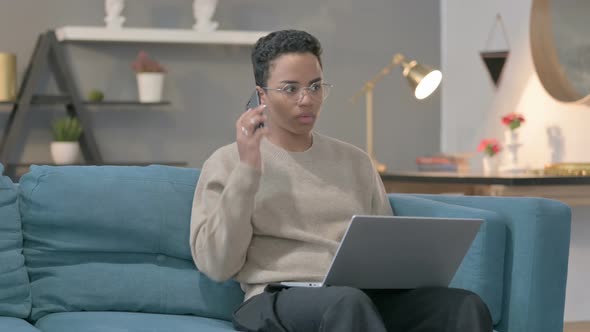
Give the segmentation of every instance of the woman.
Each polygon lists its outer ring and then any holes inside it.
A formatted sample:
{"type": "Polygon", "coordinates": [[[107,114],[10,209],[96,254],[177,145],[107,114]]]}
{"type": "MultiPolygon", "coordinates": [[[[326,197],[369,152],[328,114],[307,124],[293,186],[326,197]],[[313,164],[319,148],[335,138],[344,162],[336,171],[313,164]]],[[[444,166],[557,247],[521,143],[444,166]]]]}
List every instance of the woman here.
{"type": "Polygon", "coordinates": [[[191,222],[190,242],[193,256],[199,270],[215,280],[222,281],[232,278],[240,282],[246,294],[245,302],[234,314],[234,327],[243,331],[491,331],[491,319],[485,305],[477,295],[463,290],[436,288],[407,291],[389,291],[369,292],[347,287],[307,288],[274,288],[267,285],[284,281],[322,281],[349,221],[354,214],[391,215],[392,211],[382,183],[368,155],[354,146],[317,133],[313,129],[331,85],[324,81],[321,58],[321,46],[316,38],[303,31],[285,30],[271,33],[257,42],[251,54],[257,88],[262,105],[243,113],[236,122],[236,142],[219,149],[205,162],[195,193],[191,222]]]}

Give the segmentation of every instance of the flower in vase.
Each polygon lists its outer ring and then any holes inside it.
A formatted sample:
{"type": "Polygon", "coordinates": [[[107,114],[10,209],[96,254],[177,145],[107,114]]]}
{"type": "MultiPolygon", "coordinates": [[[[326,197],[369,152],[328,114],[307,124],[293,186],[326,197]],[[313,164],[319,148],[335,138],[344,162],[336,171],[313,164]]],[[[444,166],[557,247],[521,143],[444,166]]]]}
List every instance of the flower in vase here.
{"type": "Polygon", "coordinates": [[[136,73],[144,73],[148,72],[153,73],[162,73],[166,72],[165,68],[157,61],[151,58],[146,51],[140,51],[135,59],[132,64],[132,67],[136,73]]]}
{"type": "Polygon", "coordinates": [[[507,126],[510,130],[514,130],[520,127],[525,121],[525,119],[523,115],[518,113],[511,113],[502,117],[502,123],[507,126]]]}
{"type": "Polygon", "coordinates": [[[497,140],[495,139],[483,139],[479,144],[477,150],[480,152],[484,152],[486,155],[491,157],[495,155],[501,151],[501,147],[497,140]]]}

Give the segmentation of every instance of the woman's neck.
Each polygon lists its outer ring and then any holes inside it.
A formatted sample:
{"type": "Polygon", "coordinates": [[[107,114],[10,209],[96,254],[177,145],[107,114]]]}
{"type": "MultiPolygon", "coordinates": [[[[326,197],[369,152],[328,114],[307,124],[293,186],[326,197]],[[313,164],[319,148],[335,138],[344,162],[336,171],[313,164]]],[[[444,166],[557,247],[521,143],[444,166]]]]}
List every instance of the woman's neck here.
{"type": "Polygon", "coordinates": [[[312,132],[307,132],[309,133],[299,135],[288,132],[278,133],[274,132],[271,130],[266,138],[272,143],[282,148],[287,151],[292,152],[303,152],[307,150],[312,146],[313,142],[313,137],[312,132]]]}

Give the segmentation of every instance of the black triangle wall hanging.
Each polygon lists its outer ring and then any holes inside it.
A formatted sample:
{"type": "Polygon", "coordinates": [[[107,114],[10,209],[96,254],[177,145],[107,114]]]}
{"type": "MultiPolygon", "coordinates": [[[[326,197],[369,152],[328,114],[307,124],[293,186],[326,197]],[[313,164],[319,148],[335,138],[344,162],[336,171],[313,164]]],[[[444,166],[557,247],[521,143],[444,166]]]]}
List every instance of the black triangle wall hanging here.
{"type": "Polygon", "coordinates": [[[510,49],[506,30],[501,15],[497,14],[492,28],[490,31],[486,45],[484,50],[479,53],[493,83],[496,87],[499,85],[506,62],[510,53],[510,49]],[[501,37],[504,39],[503,44],[501,39],[498,43],[496,29],[499,26],[502,31],[501,37]],[[491,45],[492,41],[495,41],[495,46],[491,45]]]}
{"type": "Polygon", "coordinates": [[[507,58],[509,54],[509,51],[481,51],[480,55],[487,68],[488,71],[495,86],[498,86],[507,58]]]}

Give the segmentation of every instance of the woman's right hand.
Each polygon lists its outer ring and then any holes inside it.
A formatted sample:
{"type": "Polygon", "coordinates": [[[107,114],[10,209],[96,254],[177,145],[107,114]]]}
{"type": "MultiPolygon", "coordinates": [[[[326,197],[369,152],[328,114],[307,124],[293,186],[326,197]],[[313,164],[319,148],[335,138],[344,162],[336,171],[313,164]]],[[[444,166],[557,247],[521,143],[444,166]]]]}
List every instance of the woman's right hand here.
{"type": "Polygon", "coordinates": [[[236,139],[240,160],[240,161],[245,163],[260,171],[262,166],[260,146],[261,140],[268,132],[267,126],[261,128],[257,128],[259,124],[266,121],[266,117],[263,113],[266,106],[264,105],[260,105],[243,113],[237,121],[236,124],[236,139]]]}

